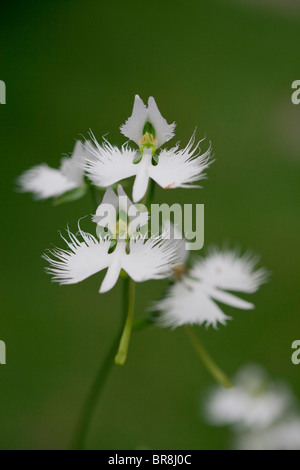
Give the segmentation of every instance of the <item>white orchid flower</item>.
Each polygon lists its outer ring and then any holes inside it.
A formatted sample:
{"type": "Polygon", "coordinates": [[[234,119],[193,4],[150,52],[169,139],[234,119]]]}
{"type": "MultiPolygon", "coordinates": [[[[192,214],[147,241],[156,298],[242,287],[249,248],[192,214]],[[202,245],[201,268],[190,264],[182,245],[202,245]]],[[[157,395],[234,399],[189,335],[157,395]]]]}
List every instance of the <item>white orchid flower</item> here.
{"type": "Polygon", "coordinates": [[[265,429],[273,425],[287,413],[293,407],[294,401],[294,397],[290,390],[284,383],[272,381],[266,372],[262,367],[253,363],[242,368],[236,375],[234,379],[235,387],[227,390],[219,387],[215,389],[210,393],[208,401],[205,406],[206,414],[208,419],[212,424],[219,425],[232,425],[236,431],[244,431],[248,430],[257,431],[265,429]]]}
{"type": "Polygon", "coordinates": [[[77,141],[72,154],[71,157],[63,157],[59,169],[53,168],[44,163],[33,167],[21,175],[18,180],[19,190],[22,192],[29,192],[33,194],[36,199],[45,199],[54,197],[55,198],[77,188],[84,188],[84,169],[83,165],[85,156],[87,152],[81,141],[77,141]]]}
{"type": "Polygon", "coordinates": [[[235,435],[235,448],[238,450],[300,450],[300,414],[287,417],[275,424],[267,428],[258,431],[257,429],[245,432],[240,432],[235,435]]]}
{"type": "Polygon", "coordinates": [[[241,309],[253,309],[254,305],[226,291],[228,290],[249,293],[255,292],[262,283],[266,281],[267,273],[264,268],[254,271],[256,260],[246,255],[240,257],[234,251],[222,251],[214,249],[205,259],[200,258],[186,276],[179,282],[170,287],[165,298],[155,304],[155,309],[162,312],[159,320],[162,326],[169,326],[174,328],[186,324],[200,324],[212,325],[216,328],[218,322],[224,325],[231,318],[226,316],[215,302],[216,301],[241,309]]]}
{"type": "MultiPolygon", "coordinates": [[[[70,250],[54,249],[50,253],[53,257],[46,255],[42,256],[50,263],[51,267],[47,268],[47,272],[53,275],[53,279],[61,284],[75,284],[102,270],[107,268],[107,272],[100,288],[100,293],[106,292],[113,288],[117,281],[122,269],[136,282],[141,282],[153,279],[160,279],[170,276],[172,272],[172,265],[176,257],[176,246],[172,240],[164,238],[164,234],[146,239],[142,235],[138,237],[135,229],[132,234],[126,224],[126,219],[121,215],[124,207],[117,207],[118,198],[112,189],[108,189],[103,199],[104,209],[110,207],[117,208],[119,215],[114,227],[114,218],[109,213],[105,224],[108,231],[108,236],[101,235],[97,238],[90,234],[83,232],[79,227],[79,237],[69,231],[69,240],[65,240],[70,250]],[[113,240],[110,234],[113,234],[113,240]]],[[[93,219],[102,229],[104,225],[103,220],[103,211],[100,204],[93,219]]],[[[121,186],[118,186],[118,195],[128,200],[130,210],[131,204],[121,186]]],[[[141,221],[149,217],[142,214],[141,221]]]]}
{"type": "Polygon", "coordinates": [[[204,154],[200,153],[200,142],[195,145],[195,133],[191,138],[187,145],[184,149],[180,149],[178,144],[169,150],[163,148],[157,155],[156,150],[174,136],[175,123],[169,125],[161,115],[153,98],[150,96],[147,108],[140,97],[136,94],[132,115],[121,128],[122,133],[139,145],[139,150],[131,149],[126,143],[121,149],[112,145],[105,139],[101,146],[91,132],[91,138],[94,143],[87,142],[86,147],[88,151],[85,167],[88,178],[98,187],[108,187],[126,178],[135,176],[132,195],[134,202],[138,202],[144,197],[148,187],[149,179],[153,180],[160,186],[167,189],[180,187],[182,188],[195,187],[194,183],[204,178],[204,172],[210,164],[210,147],[204,154]]]}

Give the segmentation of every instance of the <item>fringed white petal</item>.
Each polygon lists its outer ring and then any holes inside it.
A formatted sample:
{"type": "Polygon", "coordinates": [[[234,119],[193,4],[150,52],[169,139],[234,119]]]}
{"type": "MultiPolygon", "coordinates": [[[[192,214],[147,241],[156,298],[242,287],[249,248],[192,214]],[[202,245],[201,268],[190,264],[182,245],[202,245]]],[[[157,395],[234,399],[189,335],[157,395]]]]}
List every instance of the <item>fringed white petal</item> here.
{"type": "Polygon", "coordinates": [[[262,268],[254,270],[257,263],[257,258],[247,254],[240,256],[236,251],[213,249],[206,258],[198,260],[191,271],[191,276],[200,280],[208,286],[227,290],[238,291],[248,293],[254,293],[260,286],[268,280],[268,273],[266,269],[262,268]]]}
{"type": "Polygon", "coordinates": [[[105,138],[102,145],[99,144],[93,134],[90,135],[95,145],[88,142],[86,144],[87,153],[85,160],[85,168],[87,176],[96,186],[103,187],[108,187],[124,179],[132,176],[136,174],[136,166],[133,161],[137,151],[131,149],[126,145],[122,146],[121,150],[117,147],[111,145],[105,138]]]}
{"type": "Polygon", "coordinates": [[[145,124],[147,120],[148,113],[147,108],[140,97],[136,94],[132,114],[127,120],[120,128],[121,133],[133,141],[138,145],[143,135],[143,129],[145,124]]]}
{"type": "Polygon", "coordinates": [[[206,324],[207,327],[211,325],[216,329],[218,323],[225,325],[227,320],[230,320],[230,317],[226,316],[218,306],[211,300],[207,294],[200,289],[192,289],[183,282],[178,282],[171,286],[168,291],[165,298],[154,305],[154,309],[161,312],[161,315],[158,321],[161,326],[175,328],[187,324],[192,325],[197,324],[199,325],[206,324]]]}
{"type": "Polygon", "coordinates": [[[180,151],[178,144],[170,150],[163,149],[160,153],[158,159],[158,164],[151,167],[149,174],[152,179],[163,188],[168,189],[182,187],[180,188],[198,187],[191,184],[202,179],[206,176],[204,172],[209,167],[212,162],[210,158],[211,152],[211,148],[201,155],[199,146],[200,142],[193,147],[195,140],[195,135],[194,133],[189,142],[185,148],[180,151]]]}
{"type": "Polygon", "coordinates": [[[137,143],[138,145],[143,136],[143,129],[146,122],[150,122],[155,130],[157,145],[159,147],[169,140],[174,136],[175,123],[169,124],[167,122],[162,116],[153,97],[150,97],[148,101],[148,107],[146,107],[140,97],[136,94],[132,114],[125,123],[120,128],[121,132],[127,137],[137,143]]]}
{"type": "Polygon", "coordinates": [[[142,282],[151,279],[160,279],[168,277],[171,275],[173,266],[176,259],[176,247],[172,240],[164,239],[164,235],[153,237],[145,241],[143,238],[131,239],[129,243],[129,254],[124,254],[122,262],[122,267],[135,282],[142,282]]]}
{"type": "Polygon", "coordinates": [[[80,239],[69,231],[69,240],[64,239],[69,249],[67,250],[56,248],[50,251],[50,256],[44,253],[43,258],[49,262],[51,266],[45,270],[53,276],[53,280],[63,284],[75,284],[108,267],[110,263],[110,256],[108,252],[110,245],[110,241],[97,240],[93,235],[80,231],[80,239]]]}
{"type": "Polygon", "coordinates": [[[169,141],[175,134],[174,131],[177,123],[168,124],[165,118],[161,114],[153,97],[149,97],[148,104],[148,118],[149,122],[153,125],[156,134],[155,138],[157,142],[158,147],[162,146],[165,142],[169,141]]]}
{"type": "Polygon", "coordinates": [[[66,192],[78,187],[78,182],[67,178],[60,170],[52,168],[45,164],[40,164],[28,170],[20,176],[17,182],[18,183],[19,191],[32,193],[36,199],[46,199],[52,197],[56,197],[60,196],[66,192]]]}

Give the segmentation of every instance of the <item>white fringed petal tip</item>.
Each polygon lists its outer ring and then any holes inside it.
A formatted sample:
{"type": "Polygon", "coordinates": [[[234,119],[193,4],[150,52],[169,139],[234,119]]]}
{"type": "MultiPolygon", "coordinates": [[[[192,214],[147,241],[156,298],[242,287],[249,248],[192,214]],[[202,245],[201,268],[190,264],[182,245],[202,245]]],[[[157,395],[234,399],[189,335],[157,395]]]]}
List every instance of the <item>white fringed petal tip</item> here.
{"type": "Polygon", "coordinates": [[[187,324],[196,324],[217,327],[218,323],[223,325],[232,318],[225,315],[215,301],[240,309],[253,309],[254,305],[226,291],[227,290],[243,292],[247,293],[256,291],[267,278],[267,271],[262,268],[254,272],[255,259],[246,255],[239,257],[234,251],[226,251],[214,250],[205,258],[198,259],[189,273],[179,282],[170,287],[165,298],[155,304],[154,309],[161,312],[158,322],[161,326],[175,328],[187,324]]]}
{"type": "Polygon", "coordinates": [[[259,258],[249,253],[245,253],[244,255],[240,255],[238,250],[223,250],[216,247],[211,247],[206,258],[200,258],[194,265],[190,274],[209,287],[213,288],[239,292],[252,293],[258,290],[261,284],[265,283],[268,278],[268,273],[266,269],[262,268],[255,271],[255,267],[259,258]]]}
{"type": "Polygon", "coordinates": [[[132,149],[124,144],[121,149],[111,145],[105,138],[103,144],[99,144],[92,132],[90,134],[92,142],[86,142],[86,148],[87,152],[85,160],[85,169],[88,177],[94,185],[101,187],[107,187],[129,177],[135,176],[132,197],[134,203],[141,201],[146,192],[150,178],[163,188],[168,189],[197,187],[196,182],[205,178],[205,172],[212,162],[211,157],[211,146],[201,155],[200,142],[195,145],[195,132],[184,149],[179,149],[178,145],[168,150],[164,149],[159,152],[157,166],[153,165],[152,160],[152,149],[144,149],[143,155],[141,161],[135,165],[134,160],[140,152],[132,149]]]}
{"type": "Polygon", "coordinates": [[[117,281],[122,269],[136,282],[143,282],[152,279],[160,279],[168,277],[172,274],[172,266],[176,259],[176,248],[170,240],[163,240],[163,237],[153,237],[145,241],[144,239],[132,239],[129,243],[129,253],[125,241],[118,241],[116,248],[112,253],[108,253],[111,243],[109,240],[99,240],[90,234],[80,231],[79,236],[75,236],[73,233],[69,232],[69,240],[64,239],[70,250],[60,249],[52,249],[49,254],[44,254],[43,258],[50,263],[50,267],[45,270],[53,276],[53,280],[63,284],[74,284],[79,282],[104,269],[108,268],[106,275],[100,288],[100,293],[106,292],[113,288],[117,281]]]}
{"type": "Polygon", "coordinates": [[[249,364],[236,374],[234,381],[235,385],[232,389],[215,388],[210,394],[207,402],[205,406],[206,416],[211,423],[217,425],[232,425],[238,430],[262,430],[272,425],[288,411],[293,404],[294,399],[292,394],[285,384],[272,382],[265,370],[258,365],[254,364],[249,364]]]}
{"type": "Polygon", "coordinates": [[[139,141],[143,138],[143,129],[146,122],[150,122],[155,129],[157,144],[158,148],[166,142],[170,140],[174,135],[175,123],[169,124],[167,122],[162,116],[153,97],[149,97],[148,102],[148,106],[146,106],[140,97],[136,94],[132,114],[120,128],[120,131],[127,137],[139,145],[139,141]]]}
{"type": "Polygon", "coordinates": [[[84,145],[81,141],[77,141],[76,143],[71,157],[65,157],[61,159],[61,163],[59,169],[52,168],[45,164],[44,163],[31,168],[22,174],[17,181],[19,191],[32,193],[35,199],[47,199],[53,197],[58,197],[67,192],[83,185],[84,183],[84,160],[87,152],[84,145]]]}

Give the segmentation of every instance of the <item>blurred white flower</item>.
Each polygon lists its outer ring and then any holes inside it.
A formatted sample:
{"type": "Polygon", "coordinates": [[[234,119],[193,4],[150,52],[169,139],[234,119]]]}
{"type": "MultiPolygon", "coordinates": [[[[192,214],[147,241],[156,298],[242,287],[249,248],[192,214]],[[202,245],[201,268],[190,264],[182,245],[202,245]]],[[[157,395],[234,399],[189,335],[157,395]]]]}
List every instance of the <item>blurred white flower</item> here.
{"type": "Polygon", "coordinates": [[[300,450],[300,415],[296,416],[290,416],[275,424],[265,429],[238,433],[235,437],[235,448],[238,450],[300,450]]]}
{"type": "Polygon", "coordinates": [[[189,252],[186,248],[186,240],[183,235],[181,230],[168,220],[163,220],[163,232],[167,234],[169,238],[170,238],[174,241],[175,255],[175,259],[173,265],[173,278],[179,280],[184,276],[187,271],[187,264],[189,256],[189,252]]]}
{"type": "Polygon", "coordinates": [[[266,281],[267,273],[265,269],[261,268],[255,271],[256,259],[247,255],[239,256],[235,251],[223,251],[215,249],[206,257],[198,259],[190,271],[178,282],[169,288],[165,298],[155,304],[155,309],[161,311],[159,321],[162,326],[169,326],[174,328],[186,324],[203,324],[217,326],[218,322],[224,325],[230,317],[226,316],[215,302],[216,301],[241,309],[253,309],[254,305],[231,294],[226,290],[250,293],[255,292],[262,283],[266,281]]]}
{"type": "Polygon", "coordinates": [[[169,150],[163,149],[156,155],[156,150],[173,136],[175,124],[169,125],[161,115],[153,98],[149,98],[148,109],[140,98],[136,96],[132,115],[120,129],[124,134],[139,145],[139,150],[131,149],[126,143],[121,149],[111,145],[106,139],[101,146],[91,132],[91,138],[94,143],[86,142],[86,148],[88,152],[85,167],[88,178],[98,187],[108,187],[126,178],[135,176],[132,195],[134,203],[140,201],[146,193],[150,178],[163,188],[167,189],[180,187],[184,188],[193,187],[192,183],[205,178],[204,172],[211,163],[210,157],[211,149],[209,148],[204,154],[200,153],[200,142],[195,145],[195,135],[193,135],[185,148],[180,150],[178,144],[169,150]]]}
{"type": "Polygon", "coordinates": [[[87,152],[81,141],[77,141],[71,156],[62,158],[59,169],[55,169],[50,167],[45,163],[33,167],[22,174],[18,180],[19,190],[22,192],[29,192],[33,194],[36,199],[45,199],[53,197],[58,197],[67,192],[84,186],[84,169],[83,164],[85,156],[87,152]]]}
{"type": "Polygon", "coordinates": [[[235,387],[230,389],[226,389],[216,388],[210,395],[206,404],[206,414],[208,419],[212,424],[219,425],[232,425],[237,431],[248,430],[256,431],[265,429],[276,422],[279,419],[289,410],[293,403],[293,397],[290,391],[284,384],[272,382],[265,371],[259,365],[246,365],[236,376],[234,381],[235,387]]]}
{"type": "MultiPolygon", "coordinates": [[[[138,237],[136,233],[132,236],[127,228],[127,222],[122,217],[122,207],[118,207],[118,213],[120,217],[114,228],[112,220],[108,220],[109,236],[103,236],[100,231],[98,239],[91,234],[83,232],[79,227],[79,237],[69,231],[69,241],[63,238],[70,250],[56,248],[50,251],[50,256],[45,254],[43,256],[51,265],[46,271],[53,275],[53,280],[65,284],[75,284],[102,270],[108,268],[100,289],[100,293],[104,293],[114,287],[122,269],[136,282],[141,282],[151,279],[160,279],[171,275],[173,263],[176,259],[176,245],[173,240],[163,238],[164,234],[146,239],[142,236],[138,237]],[[115,239],[112,240],[111,233],[115,239]]],[[[118,199],[110,188],[104,196],[103,203],[115,205],[118,199]]],[[[99,223],[100,205],[94,217],[94,221],[99,223]]],[[[127,197],[120,185],[118,191],[119,196],[127,197]]]]}

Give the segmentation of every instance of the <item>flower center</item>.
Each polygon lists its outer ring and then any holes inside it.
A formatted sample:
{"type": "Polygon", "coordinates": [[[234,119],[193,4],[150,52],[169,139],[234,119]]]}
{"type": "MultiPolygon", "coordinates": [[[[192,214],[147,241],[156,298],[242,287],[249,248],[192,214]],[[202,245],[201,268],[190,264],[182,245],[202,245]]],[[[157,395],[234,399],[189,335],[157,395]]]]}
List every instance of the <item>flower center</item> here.
{"type": "Polygon", "coordinates": [[[119,239],[125,240],[127,241],[129,237],[129,232],[127,223],[125,220],[119,219],[114,228],[113,226],[111,230],[112,236],[112,238],[116,241],[119,239]]]}
{"type": "Polygon", "coordinates": [[[154,155],[158,144],[157,140],[155,139],[156,135],[155,130],[151,123],[150,122],[146,122],[143,129],[143,136],[139,143],[141,154],[142,155],[145,148],[150,148],[152,151],[152,155],[154,155]]]}

